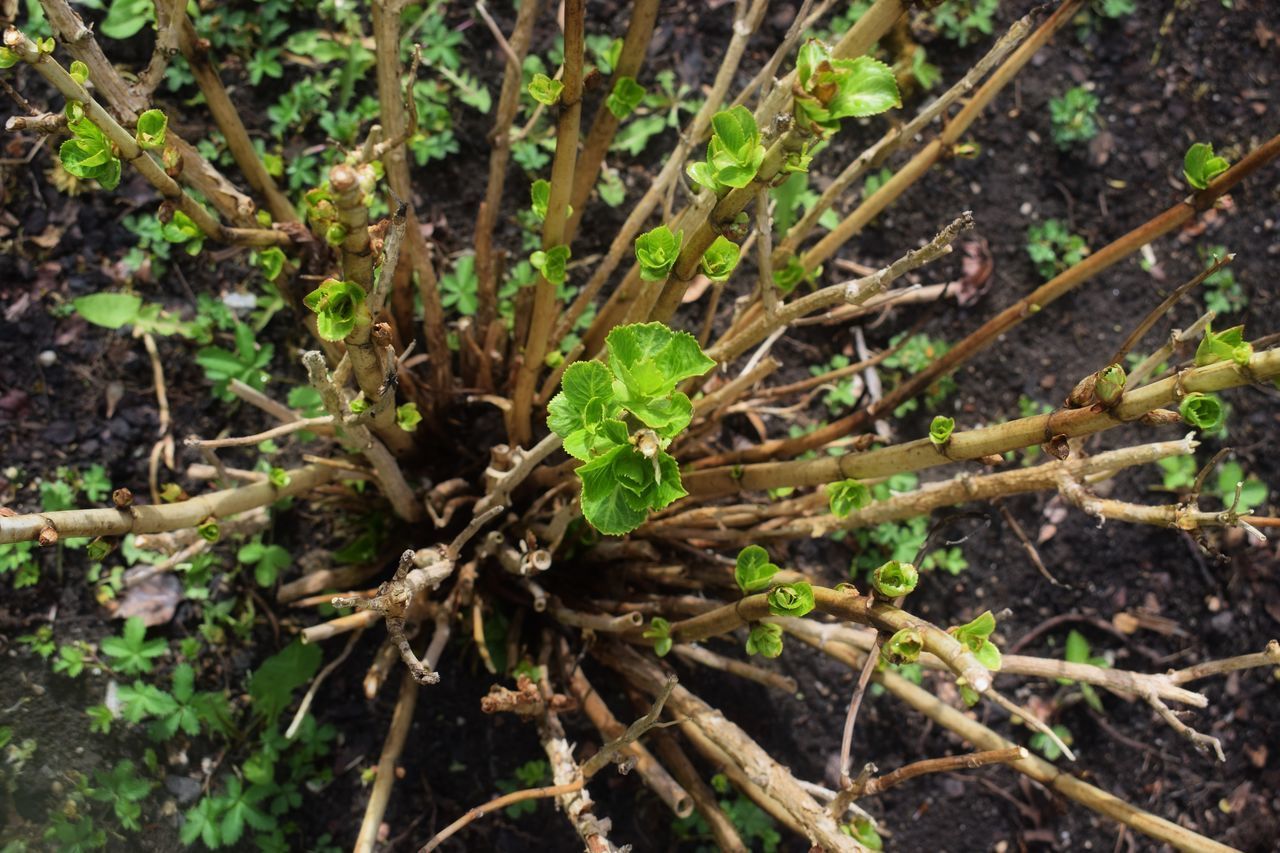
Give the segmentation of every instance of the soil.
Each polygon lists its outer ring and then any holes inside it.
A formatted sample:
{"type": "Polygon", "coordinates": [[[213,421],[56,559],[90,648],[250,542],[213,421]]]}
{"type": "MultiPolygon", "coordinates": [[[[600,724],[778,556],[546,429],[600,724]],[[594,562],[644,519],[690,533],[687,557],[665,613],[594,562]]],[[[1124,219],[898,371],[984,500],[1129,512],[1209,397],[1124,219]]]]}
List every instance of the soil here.
{"type": "MultiPolygon", "coordinates": [[[[875,267],[925,239],[962,210],[972,210],[995,263],[989,291],[975,304],[895,309],[865,330],[873,348],[925,317],[923,332],[954,342],[1040,283],[1023,245],[1028,223],[1054,217],[1098,249],[1182,198],[1181,155],[1192,141],[1208,140],[1233,161],[1274,133],[1280,59],[1280,9],[1266,0],[1236,0],[1233,10],[1216,3],[1146,5],[1081,37],[1070,27],[1041,52],[968,134],[981,153],[938,166],[841,252],[844,258],[875,267]],[[1082,82],[1099,97],[1102,133],[1087,150],[1060,153],[1050,142],[1049,99],[1082,82]]],[[[1183,533],[1111,523],[1101,526],[1041,494],[1008,499],[1005,505],[1028,535],[1052,533],[1037,549],[1059,586],[1042,577],[1001,515],[988,506],[948,526],[971,534],[961,547],[971,566],[961,575],[927,574],[911,608],[939,624],[955,624],[989,607],[999,615],[1001,647],[1054,657],[1073,626],[1122,668],[1154,671],[1261,649],[1280,629],[1280,566],[1275,543],[1255,548],[1235,534],[1211,537],[1209,554],[1183,533]],[[1117,614],[1136,615],[1143,626],[1129,634],[1114,628],[1117,614]]],[[[139,341],[89,325],[63,309],[76,296],[119,286],[118,260],[135,240],[120,224],[126,212],[152,210],[155,201],[137,180],[72,201],[48,183],[49,145],[24,165],[31,138],[5,140],[0,219],[0,295],[6,314],[0,329],[0,503],[24,511],[40,506],[34,477],[100,462],[114,483],[146,492],[147,460],[159,424],[148,359],[139,341]]],[[[1019,395],[1056,405],[1077,378],[1099,368],[1139,318],[1202,266],[1197,248],[1218,243],[1237,253],[1233,269],[1250,301],[1238,317],[1253,337],[1280,330],[1275,274],[1280,186],[1274,165],[1237,188],[1226,208],[1153,245],[1154,270],[1130,257],[1007,334],[959,372],[954,414],[962,427],[1017,416],[1019,395]]],[[[1202,683],[1211,705],[1189,721],[1223,740],[1225,765],[1193,750],[1144,706],[1107,695],[1103,715],[1074,700],[1070,688],[1036,684],[1013,691],[1015,699],[1055,705],[1053,721],[1069,728],[1080,760],[1060,765],[1106,791],[1244,851],[1273,850],[1280,827],[1280,682],[1264,669],[1202,683]]],[[[102,701],[106,678],[57,676],[16,638],[48,623],[61,644],[120,632],[93,594],[84,553],[50,549],[40,555],[43,581],[0,598],[0,723],[40,745],[0,812],[0,839],[32,838],[72,771],[89,775],[151,745],[122,723],[108,736],[90,734],[84,708],[102,701]]],[[[442,659],[442,686],[423,690],[389,811],[390,849],[410,850],[495,791],[519,764],[543,757],[530,724],[480,715],[477,702],[492,683],[468,637],[455,637],[442,659]]],[[[870,802],[894,851],[1153,849],[1157,846],[1002,769],[919,778],[870,802]]],[[[685,683],[732,718],[802,778],[828,782],[854,674],[804,650],[790,647],[776,666],[800,680],[801,696],[792,698],[719,673],[675,665],[685,683]]],[[[360,771],[375,764],[397,694],[392,685],[366,703],[359,682],[383,638],[370,630],[316,697],[315,714],[340,731],[330,786],[305,796],[307,850],[327,833],[343,848],[352,843],[367,796],[360,771]]],[[[728,35],[733,5],[678,2],[660,17],[650,61],[694,86],[708,82],[728,35]]],[[[212,398],[189,343],[160,339],[177,436],[250,433],[267,425],[263,415],[212,398]]],[[[868,697],[857,727],[854,756],[886,769],[965,747],[885,695],[868,697]]],[[[693,850],[672,833],[670,815],[635,776],[613,776],[591,786],[616,840],[640,850],[693,850]]],[[[443,252],[464,249],[483,184],[471,160],[457,156],[434,166],[418,206],[443,252]]],[[[1280,487],[1280,464],[1271,452],[1280,408],[1274,388],[1231,391],[1230,448],[1247,473],[1280,487]]],[[[515,821],[500,813],[475,823],[450,849],[577,850],[577,838],[549,802],[515,821]]],[[[246,677],[300,618],[263,597],[251,645],[200,662],[200,688],[244,694],[246,677]]],[[[245,279],[244,255],[210,247],[207,260],[175,259],[170,278],[135,281],[140,294],[172,306],[190,305],[192,292],[215,294],[245,279]]],[[[177,820],[164,791],[149,800],[142,835],[112,836],[113,849],[178,850],[177,820]]],[[[800,364],[853,352],[851,329],[798,329],[775,350],[800,364]]],[[[275,540],[299,552],[337,542],[323,512],[297,502],[278,527],[275,540]]],[[[849,543],[804,543],[783,556],[831,584],[848,578],[849,543]]],[[[917,27],[930,59],[952,81],[982,54],[982,44],[961,49],[917,27]]],[[[221,760],[219,743],[202,739],[165,753],[167,775],[202,779],[201,762],[221,760]]],[[[495,93],[502,65],[483,26],[466,29],[468,64],[495,93]]],[[[276,322],[264,335],[275,344],[274,390],[302,382],[288,323],[276,322]]],[[[584,221],[580,257],[602,250],[626,211],[597,205],[584,221]]],[[[880,123],[847,129],[815,166],[820,176],[876,139],[880,123]]],[[[785,7],[767,19],[742,68],[743,80],[764,62],[791,19],[785,7]]],[[[1114,495],[1147,502],[1166,500],[1155,469],[1120,478],[1114,495]]],[[[1202,312],[1200,299],[1184,299],[1138,348],[1149,348],[1202,312]]],[[[672,139],[670,133],[623,173],[633,200],[672,139]]],[[[184,602],[159,634],[173,640],[192,635],[201,623],[197,606],[184,602]]],[[[587,659],[585,669],[620,718],[632,714],[609,674],[587,659]]],[[[257,122],[279,92],[243,86],[247,115],[257,122]]],[[[570,738],[586,748],[600,739],[582,717],[565,715],[570,738]]],[[[947,259],[913,279],[929,283],[959,277],[959,259],[947,259]]],[[[489,119],[463,109],[457,135],[481,139],[489,119]]],[[[1092,450],[1116,447],[1139,434],[1137,427],[1112,431],[1090,442],[1092,450]]],[[[140,64],[150,52],[145,36],[123,44],[117,60],[140,64]]],[[[1010,1],[997,16],[996,33],[1033,4],[1010,1]]],[[[475,453],[444,476],[476,476],[485,459],[475,453]]],[[[626,18],[611,0],[601,4],[595,27],[626,18]]],[[[898,427],[904,436],[923,434],[928,416],[921,411],[898,427]]],[[[49,95],[27,74],[18,89],[40,105],[49,95]]],[[[508,209],[526,205],[522,180],[507,184],[508,209]]],[[[494,421],[458,414],[459,431],[494,421]]],[[[509,220],[499,237],[518,247],[518,228],[509,220]]],[[[545,53],[554,33],[544,27],[533,47],[545,53]]],[[[1204,462],[1223,443],[1208,440],[1197,458],[1204,462]]],[[[1007,719],[981,711],[998,730],[1010,731],[1007,719]]],[[[229,464],[253,462],[249,454],[227,454],[229,464]]],[[[199,457],[180,450],[180,468],[199,457]]],[[[788,836],[781,849],[806,849],[788,836]]],[[[465,28],[466,11],[448,13],[465,28]]],[[[729,426],[751,434],[745,418],[729,426]]],[[[736,642],[712,645],[733,655],[736,642]]],[[[818,402],[807,418],[827,416],[818,402]]]]}

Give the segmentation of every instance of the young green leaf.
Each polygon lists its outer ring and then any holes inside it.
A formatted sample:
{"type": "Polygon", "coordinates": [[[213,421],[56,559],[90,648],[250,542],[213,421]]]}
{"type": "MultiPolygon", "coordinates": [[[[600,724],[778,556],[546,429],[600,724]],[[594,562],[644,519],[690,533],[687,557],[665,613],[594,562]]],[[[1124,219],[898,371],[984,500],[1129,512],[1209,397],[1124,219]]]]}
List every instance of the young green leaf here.
{"type": "Polygon", "coordinates": [[[269,281],[275,281],[283,272],[285,263],[287,259],[285,254],[281,248],[275,246],[257,251],[256,261],[260,269],[269,281]]]}
{"type": "Polygon", "coordinates": [[[828,484],[826,488],[829,502],[829,507],[832,514],[842,518],[847,516],[856,509],[861,509],[869,505],[872,500],[870,489],[862,483],[855,479],[848,479],[843,481],[828,484]]]}
{"type": "Polygon", "coordinates": [[[582,484],[581,502],[584,518],[599,532],[608,535],[622,535],[638,527],[646,518],[649,509],[661,509],[687,493],[680,484],[679,471],[674,458],[662,452],[658,456],[658,468],[662,476],[660,481],[651,462],[629,445],[619,445],[576,469],[582,484]]]}
{"type": "Polygon", "coordinates": [[[917,629],[908,627],[899,630],[882,646],[881,655],[886,662],[896,665],[909,664],[917,661],[923,649],[923,638],[917,629]]]}
{"type": "Polygon", "coordinates": [[[810,40],[801,49],[797,62],[800,87],[795,103],[796,116],[818,132],[835,129],[841,119],[876,115],[902,105],[895,74],[889,66],[868,56],[861,56],[851,60],[832,58],[829,47],[815,40],[810,40]]]}
{"type": "Polygon", "coordinates": [[[135,140],[140,147],[146,150],[158,150],[164,148],[167,126],[167,117],[160,109],[148,109],[138,116],[135,135],[135,140]]]}
{"type": "Polygon", "coordinates": [[[69,75],[78,83],[83,86],[88,81],[89,73],[88,66],[83,62],[79,60],[73,60],[68,69],[69,75]]]}
{"type": "Polygon", "coordinates": [[[1127,379],[1125,369],[1120,364],[1112,364],[1098,372],[1094,392],[1099,402],[1108,407],[1113,406],[1118,402],[1123,394],[1127,379]]]}
{"type": "Polygon", "coordinates": [[[781,569],[770,561],[768,553],[762,546],[750,545],[743,549],[736,558],[735,579],[743,594],[750,594],[767,588],[775,574],[781,569]]]}
{"type": "Polygon", "coordinates": [[[622,120],[637,108],[646,94],[646,89],[642,86],[632,77],[622,76],[617,79],[610,94],[606,100],[606,106],[615,118],[622,120]]]}
{"type": "Polygon", "coordinates": [[[21,60],[20,56],[14,51],[7,47],[0,46],[0,70],[11,68],[21,60]]]}
{"type": "Polygon", "coordinates": [[[1213,180],[1228,169],[1231,164],[1223,157],[1214,155],[1212,143],[1197,143],[1191,145],[1184,157],[1184,175],[1190,185],[1194,188],[1200,190],[1206,189],[1213,180]]]}
{"type": "Polygon", "coordinates": [[[891,600],[908,594],[916,588],[919,577],[916,567],[910,563],[893,560],[881,565],[874,571],[872,581],[873,588],[880,597],[891,600]]]}
{"type": "Polygon", "coordinates": [[[612,376],[605,365],[597,361],[575,362],[567,368],[562,379],[561,391],[554,396],[548,405],[548,427],[565,441],[565,448],[577,458],[587,462],[591,458],[590,439],[600,430],[605,421],[615,419],[621,410],[614,397],[612,376]]]}
{"type": "Polygon", "coordinates": [[[759,654],[767,658],[776,658],[781,655],[783,648],[783,634],[781,626],[770,623],[757,623],[752,625],[746,645],[746,651],[748,655],[759,654]]]}
{"type": "Polygon", "coordinates": [[[560,80],[555,80],[542,73],[536,73],[528,85],[528,91],[535,101],[546,106],[553,106],[559,101],[565,85],[560,80]]]}
{"type": "Polygon", "coordinates": [[[974,655],[978,662],[988,669],[994,671],[1001,667],[1001,655],[997,647],[989,639],[997,624],[992,613],[989,609],[965,625],[950,628],[949,632],[974,655]]]}
{"type": "Polygon", "coordinates": [[[79,178],[96,180],[103,189],[112,190],[118,186],[122,172],[121,160],[115,155],[115,149],[100,128],[82,115],[82,110],[74,110],[69,103],[67,128],[73,135],[59,147],[59,157],[66,171],[79,178]],[[70,117],[72,113],[76,114],[75,118],[70,117]]]}
{"type": "Polygon", "coordinates": [[[204,540],[210,543],[216,543],[220,537],[220,528],[218,524],[215,520],[208,520],[197,525],[197,531],[204,540]]]}
{"type": "Polygon", "coordinates": [[[810,584],[805,582],[780,585],[771,591],[767,600],[770,611],[774,616],[782,616],[803,617],[814,609],[815,605],[814,593],[810,584]]]}
{"type": "Polygon", "coordinates": [[[700,263],[702,272],[712,281],[722,282],[728,279],[738,264],[740,257],[740,246],[724,236],[720,234],[706,251],[700,263]]]}
{"type": "Polygon", "coordinates": [[[930,427],[929,439],[935,446],[940,448],[945,446],[949,441],[954,430],[955,422],[952,418],[940,415],[933,417],[930,427]]]}
{"type": "Polygon", "coordinates": [[[545,220],[549,204],[550,184],[546,179],[539,179],[532,182],[530,189],[531,199],[531,207],[538,220],[545,220]]]}
{"type": "Polygon", "coordinates": [[[189,216],[181,211],[174,211],[169,221],[162,225],[162,236],[169,243],[184,245],[186,253],[193,256],[199,254],[202,248],[205,236],[202,231],[189,216]]]}
{"type": "Polygon", "coordinates": [[[534,251],[530,257],[530,264],[541,273],[544,278],[550,283],[558,286],[564,283],[567,276],[566,267],[571,255],[569,245],[557,245],[546,251],[534,251]]]}
{"type": "Polygon", "coordinates": [[[1198,430],[1204,432],[1213,432],[1220,428],[1225,418],[1225,408],[1222,402],[1215,394],[1190,393],[1182,401],[1179,408],[1179,412],[1184,421],[1198,430]]]}
{"type": "Polygon", "coordinates": [[[638,236],[635,241],[635,254],[640,267],[641,280],[653,282],[665,281],[671,269],[678,258],[683,237],[683,231],[673,234],[666,225],[661,225],[638,236]]]}
{"type": "Polygon", "coordinates": [[[111,329],[118,329],[135,321],[142,306],[142,298],[134,294],[103,292],[80,297],[73,300],[72,305],[76,313],[92,324],[111,329]]]}
{"type": "Polygon", "coordinates": [[[321,338],[330,341],[342,340],[351,333],[362,316],[367,317],[365,305],[366,293],[360,285],[330,278],[303,298],[304,305],[317,314],[317,330],[321,338]]]}
{"type": "MultiPolygon", "coordinates": [[[[851,824],[841,824],[841,831],[852,838],[867,849],[876,853],[885,849],[883,840],[877,831],[871,819],[858,817],[851,824]]],[[[923,49],[916,52],[922,53],[923,49]]]]}
{"type": "Polygon", "coordinates": [[[422,420],[422,416],[419,411],[416,403],[410,402],[396,407],[396,422],[398,427],[407,432],[411,432],[415,431],[422,420]]]}
{"type": "Polygon", "coordinates": [[[668,620],[661,617],[653,617],[649,628],[645,629],[642,635],[645,639],[654,639],[654,651],[658,657],[664,657],[669,653],[673,645],[673,641],[670,635],[671,626],[668,620]]]}
{"type": "Polygon", "coordinates": [[[1214,332],[1211,325],[1205,329],[1205,333],[1195,352],[1194,362],[1196,366],[1203,366],[1217,362],[1230,360],[1242,366],[1247,365],[1253,354],[1252,345],[1244,340],[1244,325],[1239,325],[1220,332],[1214,332]]]}

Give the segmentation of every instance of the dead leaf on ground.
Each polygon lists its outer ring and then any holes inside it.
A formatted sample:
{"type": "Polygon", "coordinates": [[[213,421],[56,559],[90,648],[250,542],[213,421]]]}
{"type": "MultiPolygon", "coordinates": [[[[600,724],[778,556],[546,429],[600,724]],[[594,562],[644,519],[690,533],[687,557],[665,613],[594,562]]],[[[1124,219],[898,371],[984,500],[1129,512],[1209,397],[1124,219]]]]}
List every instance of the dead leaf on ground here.
{"type": "Polygon", "coordinates": [[[173,618],[176,608],[182,597],[182,586],[179,580],[171,574],[167,573],[151,577],[128,590],[121,601],[114,616],[123,620],[136,615],[149,627],[167,624],[173,618]]]}

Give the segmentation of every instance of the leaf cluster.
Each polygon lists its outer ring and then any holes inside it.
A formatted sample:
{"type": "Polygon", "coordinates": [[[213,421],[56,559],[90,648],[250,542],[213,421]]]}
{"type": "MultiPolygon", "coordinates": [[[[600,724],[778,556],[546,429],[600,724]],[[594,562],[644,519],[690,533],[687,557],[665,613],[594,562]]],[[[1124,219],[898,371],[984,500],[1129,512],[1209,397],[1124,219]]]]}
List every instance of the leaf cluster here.
{"type": "Polygon", "coordinates": [[[650,510],[663,508],[686,493],[681,485],[678,464],[666,450],[671,440],[688,426],[692,416],[692,401],[676,387],[681,381],[702,374],[715,365],[689,333],[673,331],[659,322],[616,327],[607,337],[608,362],[586,361],[570,365],[563,376],[561,390],[548,404],[548,426],[563,439],[564,450],[584,463],[576,470],[582,485],[581,502],[585,519],[602,534],[620,535],[639,527],[650,510]]]}
{"type": "Polygon", "coordinates": [[[78,178],[95,180],[103,189],[112,190],[119,185],[122,172],[122,162],[115,147],[100,128],[85,116],[83,106],[77,102],[71,101],[66,106],[67,128],[72,137],[63,142],[59,149],[59,158],[65,171],[78,178]]]}
{"type": "Polygon", "coordinates": [[[752,112],[743,105],[716,113],[712,118],[713,133],[706,150],[706,160],[691,162],[686,167],[687,174],[698,185],[719,194],[728,188],[743,188],[752,183],[765,157],[766,151],[761,141],[761,135],[752,112]]]}
{"type": "Polygon", "coordinates": [[[801,47],[797,60],[798,86],[795,102],[795,117],[801,125],[821,134],[837,130],[841,119],[868,117],[902,106],[895,75],[891,67],[869,56],[844,59],[833,58],[830,47],[815,39],[810,39],[801,47]]]}

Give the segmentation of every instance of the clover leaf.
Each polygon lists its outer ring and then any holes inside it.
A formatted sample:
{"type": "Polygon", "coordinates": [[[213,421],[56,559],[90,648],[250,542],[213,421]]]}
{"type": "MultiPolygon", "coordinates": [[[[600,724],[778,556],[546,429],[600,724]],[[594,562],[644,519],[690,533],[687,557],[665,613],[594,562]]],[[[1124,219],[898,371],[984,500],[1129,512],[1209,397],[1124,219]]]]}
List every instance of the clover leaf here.
{"type": "Polygon", "coordinates": [[[735,570],[735,580],[744,594],[757,592],[768,587],[774,575],[781,569],[770,561],[768,553],[763,547],[756,545],[749,545],[738,554],[735,570]]]}
{"type": "Polygon", "coordinates": [[[1230,164],[1224,157],[1214,155],[1212,144],[1197,142],[1190,146],[1184,157],[1184,175],[1190,185],[1194,188],[1200,190],[1206,189],[1212,180],[1227,170],[1230,164]]]}
{"type": "Polygon", "coordinates": [[[622,76],[617,79],[611,92],[606,101],[606,106],[615,118],[622,120],[638,107],[646,93],[646,89],[642,86],[632,77],[622,76]]]}
{"type": "Polygon", "coordinates": [[[712,281],[722,282],[728,279],[738,264],[740,256],[740,249],[738,245],[720,234],[708,248],[701,259],[701,270],[712,281]]]}
{"type": "Polygon", "coordinates": [[[305,306],[317,314],[317,330],[321,338],[328,341],[341,341],[353,331],[362,313],[367,315],[365,290],[357,284],[328,278],[317,288],[305,296],[303,300],[305,306]]]}
{"type": "Polygon", "coordinates": [[[683,231],[674,233],[665,225],[661,225],[638,236],[635,241],[635,253],[640,266],[640,276],[642,280],[653,282],[665,281],[678,258],[683,237],[683,231]]]}

